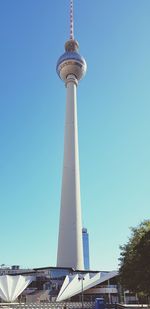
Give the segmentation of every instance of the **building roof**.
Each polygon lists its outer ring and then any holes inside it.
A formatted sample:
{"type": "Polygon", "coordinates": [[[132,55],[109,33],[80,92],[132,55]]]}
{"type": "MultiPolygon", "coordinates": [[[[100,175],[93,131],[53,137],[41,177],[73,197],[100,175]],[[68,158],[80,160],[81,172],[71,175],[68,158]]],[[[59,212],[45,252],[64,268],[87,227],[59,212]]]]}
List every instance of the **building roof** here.
{"type": "Polygon", "coordinates": [[[32,282],[33,278],[32,276],[23,276],[19,275],[14,277],[15,276],[7,275],[3,275],[5,276],[0,276],[0,296],[4,301],[9,302],[13,302],[25,289],[28,285],[32,282]]]}
{"type": "Polygon", "coordinates": [[[65,300],[84,291],[96,286],[101,283],[114,277],[118,276],[118,271],[113,271],[109,272],[100,272],[96,274],[92,274],[88,273],[83,276],[84,277],[79,277],[79,274],[66,276],[66,277],[59,293],[57,299],[58,302],[61,301],[65,300]],[[81,280],[83,280],[83,284],[81,284],[81,280]]]}

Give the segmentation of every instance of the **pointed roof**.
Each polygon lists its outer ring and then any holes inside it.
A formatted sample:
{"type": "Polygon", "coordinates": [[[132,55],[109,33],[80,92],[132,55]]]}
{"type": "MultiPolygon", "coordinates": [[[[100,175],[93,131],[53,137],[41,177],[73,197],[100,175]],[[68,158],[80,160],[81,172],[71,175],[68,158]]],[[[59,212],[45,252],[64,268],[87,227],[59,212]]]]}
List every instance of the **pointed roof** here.
{"type": "Polygon", "coordinates": [[[86,273],[88,274],[82,275],[77,275],[79,274],[74,275],[70,275],[66,276],[66,277],[59,293],[57,299],[58,303],[60,301],[62,301],[81,293],[82,291],[82,286],[80,281],[83,280],[83,291],[87,290],[112,278],[117,276],[118,275],[118,271],[113,271],[109,272],[99,272],[96,274],[86,273]]]}

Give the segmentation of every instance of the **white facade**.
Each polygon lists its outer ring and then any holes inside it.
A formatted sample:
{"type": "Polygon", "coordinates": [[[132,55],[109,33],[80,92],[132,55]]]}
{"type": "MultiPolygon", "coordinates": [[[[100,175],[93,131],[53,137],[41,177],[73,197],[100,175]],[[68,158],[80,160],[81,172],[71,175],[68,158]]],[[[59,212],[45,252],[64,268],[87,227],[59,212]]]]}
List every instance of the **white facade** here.
{"type": "Polygon", "coordinates": [[[76,269],[84,269],[83,260],[82,230],[81,208],[80,197],[80,178],[79,165],[78,142],[77,112],[77,104],[76,95],[77,81],[74,75],[69,75],[67,79],[67,86],[66,84],[67,92],[66,113],[65,130],[64,153],[63,176],[62,182],[61,205],[59,234],[58,250],[57,261],[57,267],[72,267],[76,269]]]}

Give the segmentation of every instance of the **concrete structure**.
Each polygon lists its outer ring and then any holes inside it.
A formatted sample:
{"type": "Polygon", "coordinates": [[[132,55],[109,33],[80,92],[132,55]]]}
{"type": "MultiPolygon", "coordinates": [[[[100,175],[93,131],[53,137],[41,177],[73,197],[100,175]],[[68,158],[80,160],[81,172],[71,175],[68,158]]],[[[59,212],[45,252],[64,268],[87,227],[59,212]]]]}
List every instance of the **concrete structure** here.
{"type": "Polygon", "coordinates": [[[83,228],[82,231],[83,248],[84,264],[84,268],[85,270],[89,270],[90,268],[90,262],[89,247],[89,236],[88,232],[86,228],[83,228]]]}
{"type": "Polygon", "coordinates": [[[18,296],[26,289],[28,285],[32,282],[33,278],[32,276],[23,276],[19,275],[17,276],[3,275],[5,276],[0,276],[0,298],[5,301],[8,302],[12,302],[17,299],[18,296]]]}
{"type": "MultiPolygon", "coordinates": [[[[72,297],[83,292],[92,288],[102,283],[111,279],[112,278],[117,276],[119,272],[115,271],[111,271],[113,272],[99,272],[95,274],[91,274],[89,273],[82,275],[83,284],[82,282],[82,285],[79,279],[80,278],[81,278],[81,274],[79,278],[79,275],[78,274],[67,276],[66,277],[64,281],[60,291],[57,298],[57,301],[62,301],[72,297]]],[[[112,293],[117,293],[117,289],[115,287],[114,290],[113,289],[112,293]]],[[[110,289],[108,286],[106,294],[107,292],[108,294],[110,289]]],[[[98,292],[101,293],[101,291],[98,292]]]]}
{"type": "MultiPolygon", "coordinates": [[[[85,271],[76,271],[72,268],[60,268],[49,266],[49,267],[30,269],[17,269],[13,267],[5,267],[0,268],[0,294],[3,289],[3,296],[5,293],[5,301],[9,299],[11,301],[19,295],[15,302],[25,303],[26,309],[28,303],[30,308],[37,308],[40,303],[45,304],[43,303],[49,304],[50,308],[64,308],[65,303],[68,308],[74,309],[75,308],[82,308],[82,291],[84,295],[84,308],[93,308],[95,299],[100,297],[104,297],[106,304],[114,304],[117,302],[132,303],[136,303],[140,300],[137,300],[136,296],[128,291],[123,291],[119,283],[118,271],[85,271]],[[31,282],[26,289],[24,283],[29,281],[31,282]],[[2,279],[9,276],[8,280],[2,279]],[[17,278],[22,277],[21,281],[17,278]],[[22,293],[20,293],[23,286],[22,293]]],[[[0,303],[4,301],[4,297],[0,295],[0,303]]],[[[19,309],[23,307],[18,304],[19,309]]]]}
{"type": "Polygon", "coordinates": [[[62,180],[61,203],[58,244],[57,261],[57,267],[71,267],[75,269],[84,269],[82,235],[82,224],[80,198],[80,177],[79,164],[78,141],[77,107],[77,87],[79,80],[86,74],[86,63],[84,59],[78,52],[79,47],[78,42],[74,39],[73,24],[73,0],[70,0],[70,39],[65,44],[65,52],[59,59],[57,63],[57,72],[59,76],[65,83],[67,92],[66,109],[65,131],[64,148],[63,176],[62,180]]]}

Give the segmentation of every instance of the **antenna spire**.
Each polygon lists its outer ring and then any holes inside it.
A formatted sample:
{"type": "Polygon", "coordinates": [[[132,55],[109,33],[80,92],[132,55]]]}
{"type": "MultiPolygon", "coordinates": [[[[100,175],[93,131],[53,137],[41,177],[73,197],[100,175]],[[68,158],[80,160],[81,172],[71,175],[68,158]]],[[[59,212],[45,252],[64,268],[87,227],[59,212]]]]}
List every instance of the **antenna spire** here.
{"type": "Polygon", "coordinates": [[[74,40],[74,23],[73,8],[73,0],[70,0],[70,40],[74,40]]]}

